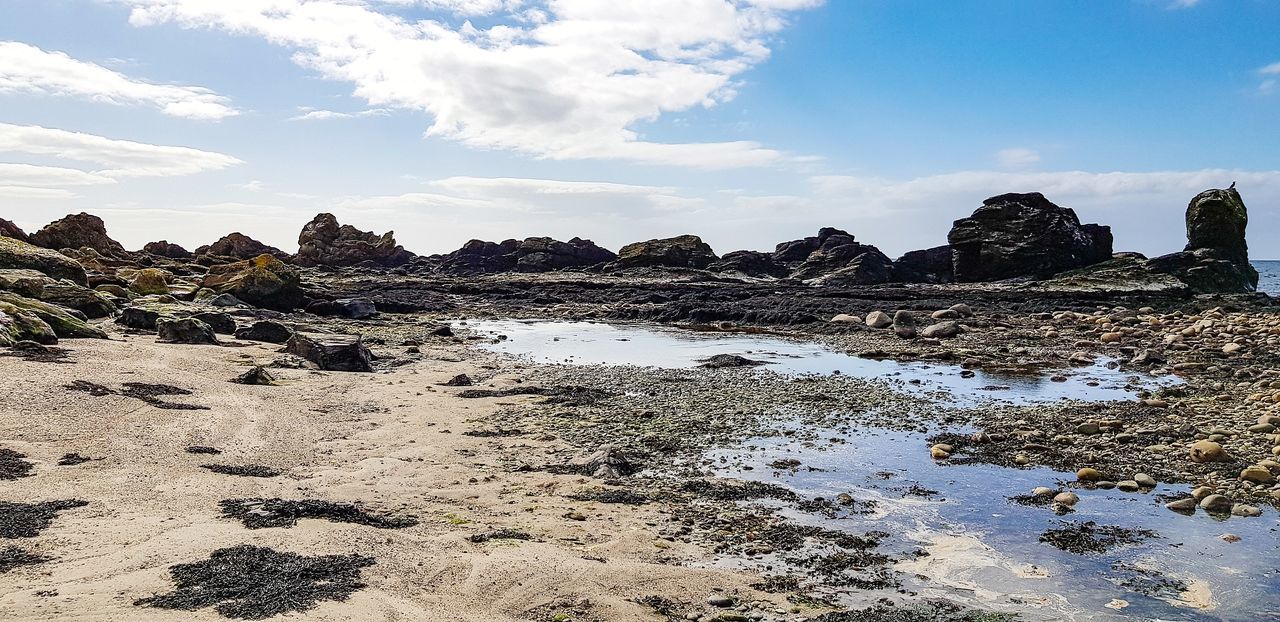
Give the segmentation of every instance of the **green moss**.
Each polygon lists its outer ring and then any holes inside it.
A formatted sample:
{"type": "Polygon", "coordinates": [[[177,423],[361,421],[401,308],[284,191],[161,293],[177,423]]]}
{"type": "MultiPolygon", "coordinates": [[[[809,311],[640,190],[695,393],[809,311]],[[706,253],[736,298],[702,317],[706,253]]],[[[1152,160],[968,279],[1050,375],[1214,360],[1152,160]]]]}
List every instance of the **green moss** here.
{"type": "Polygon", "coordinates": [[[0,301],[37,317],[49,326],[58,337],[69,338],[106,338],[106,333],[71,315],[62,307],[26,298],[7,292],[0,292],[0,301]]]}

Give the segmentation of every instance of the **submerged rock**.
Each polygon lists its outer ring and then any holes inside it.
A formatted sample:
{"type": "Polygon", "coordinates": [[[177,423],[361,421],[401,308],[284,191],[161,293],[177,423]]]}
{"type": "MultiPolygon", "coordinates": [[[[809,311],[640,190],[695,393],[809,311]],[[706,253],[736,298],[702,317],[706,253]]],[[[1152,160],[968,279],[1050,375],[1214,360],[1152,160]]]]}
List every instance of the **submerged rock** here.
{"type": "Polygon", "coordinates": [[[1094,224],[1082,225],[1073,210],[1057,206],[1039,193],[1011,193],[990,198],[970,217],[955,221],[947,240],[953,252],[954,279],[959,282],[993,281],[1019,277],[1045,278],[1060,272],[1105,261],[1112,256],[1112,235],[1109,227],[1094,224]]]}
{"type": "Polygon", "coordinates": [[[369,262],[386,267],[402,266],[412,260],[415,256],[396,243],[393,232],[387,232],[381,236],[360,230],[350,225],[340,225],[336,217],[328,213],[321,213],[304,227],[299,237],[299,249],[295,260],[301,266],[353,266],[369,262]]]}
{"type": "Polygon", "coordinates": [[[354,372],[372,372],[372,355],[359,336],[310,333],[295,333],[286,344],[285,352],[295,355],[313,363],[323,370],[354,372]]]}
{"type": "Polygon", "coordinates": [[[85,213],[67,216],[46,226],[30,236],[30,242],[34,245],[53,250],[89,248],[107,257],[122,258],[131,256],[121,244],[110,238],[106,231],[105,224],[101,218],[85,213]]]}

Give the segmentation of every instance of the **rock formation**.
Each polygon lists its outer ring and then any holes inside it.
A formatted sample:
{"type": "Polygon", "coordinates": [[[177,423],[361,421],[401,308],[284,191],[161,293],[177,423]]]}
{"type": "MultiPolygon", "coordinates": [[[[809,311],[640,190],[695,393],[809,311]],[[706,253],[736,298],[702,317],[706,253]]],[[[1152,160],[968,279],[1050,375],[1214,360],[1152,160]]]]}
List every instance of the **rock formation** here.
{"type": "Polygon", "coordinates": [[[955,221],[948,238],[953,254],[954,279],[959,282],[992,281],[1020,277],[1046,278],[1060,272],[1106,261],[1112,255],[1112,236],[1109,227],[1094,224],[1082,225],[1073,210],[1055,205],[1039,193],[1011,193],[990,198],[970,217],[955,221]]]}
{"type": "Polygon", "coordinates": [[[85,213],[67,216],[46,226],[30,236],[30,242],[34,245],[53,250],[90,248],[102,255],[113,258],[124,258],[130,255],[122,245],[109,237],[106,231],[105,225],[101,218],[85,213]]]}
{"type": "Polygon", "coordinates": [[[304,298],[298,271],[269,254],[264,254],[250,260],[213,266],[200,284],[218,294],[230,294],[243,301],[260,307],[282,311],[291,311],[301,306],[304,298]]]}
{"type": "Polygon", "coordinates": [[[768,276],[782,278],[787,276],[791,270],[774,262],[772,254],[756,251],[741,250],[727,253],[718,260],[709,265],[708,269],[714,272],[727,273],[739,273],[747,276],[760,277],[768,276]]]}
{"type": "Polygon", "coordinates": [[[802,280],[824,278],[824,284],[843,286],[885,283],[890,280],[892,272],[892,261],[874,246],[861,244],[850,234],[845,231],[833,228],[823,228],[815,236],[778,245],[773,256],[774,262],[791,268],[791,278],[802,280]]]}
{"type": "Polygon", "coordinates": [[[36,270],[56,279],[67,279],[82,286],[88,286],[88,280],[85,269],[77,262],[55,251],[41,248],[11,237],[0,237],[0,269],[9,268],[36,270]]]}
{"type": "Polygon", "coordinates": [[[341,225],[333,214],[323,213],[318,215],[304,227],[299,237],[299,249],[295,263],[304,266],[352,266],[369,263],[387,267],[398,267],[412,260],[415,256],[396,243],[393,231],[379,236],[371,232],[364,232],[350,225],[341,225]]]}
{"type": "Polygon", "coordinates": [[[25,242],[29,242],[29,238],[26,233],[13,222],[0,218],[0,237],[7,237],[16,239],[25,242]]]}
{"type": "Polygon", "coordinates": [[[1155,258],[1148,261],[1146,266],[1157,272],[1173,275],[1198,292],[1249,292],[1257,290],[1258,272],[1249,262],[1246,235],[1248,216],[1244,201],[1232,184],[1232,188],[1206,190],[1192,199],[1186,211],[1186,224],[1188,243],[1184,251],[1155,258]]]}
{"type": "Polygon", "coordinates": [[[194,256],[191,252],[179,245],[171,243],[166,240],[155,242],[150,242],[143,247],[142,252],[153,255],[173,259],[188,259],[194,256]]]}
{"type": "Polygon", "coordinates": [[[671,238],[650,240],[627,245],[620,250],[616,260],[608,264],[607,270],[650,267],[670,267],[704,269],[718,259],[711,248],[696,235],[683,235],[671,238]]]}
{"type": "Polygon", "coordinates": [[[210,245],[199,247],[194,251],[196,255],[209,255],[217,257],[227,257],[244,260],[252,259],[262,255],[270,255],[282,260],[290,258],[289,254],[274,247],[266,245],[240,233],[236,232],[227,235],[210,245]]]}
{"type": "Polygon", "coordinates": [[[528,272],[544,272],[588,267],[606,263],[616,258],[615,254],[589,240],[577,238],[564,242],[547,237],[531,237],[521,241],[511,239],[498,243],[472,239],[459,249],[440,258],[439,269],[444,272],[454,274],[496,273],[513,271],[528,272]]]}
{"type": "Polygon", "coordinates": [[[949,283],[953,281],[953,256],[951,246],[946,245],[927,249],[907,252],[893,263],[893,280],[898,282],[911,283],[949,283]]]}

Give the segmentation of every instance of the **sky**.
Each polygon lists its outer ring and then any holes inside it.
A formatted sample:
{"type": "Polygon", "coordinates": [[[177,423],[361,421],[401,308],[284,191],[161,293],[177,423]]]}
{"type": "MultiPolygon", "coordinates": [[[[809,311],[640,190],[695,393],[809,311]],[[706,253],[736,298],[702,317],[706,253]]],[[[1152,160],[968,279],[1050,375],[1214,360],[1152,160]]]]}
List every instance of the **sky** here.
{"type": "Polygon", "coordinates": [[[290,251],[303,224],[322,211],[365,230],[394,231],[401,244],[420,254],[449,252],[472,238],[585,237],[611,248],[650,238],[696,233],[720,252],[769,249],[827,226],[842,228],[891,255],[944,244],[950,226],[996,194],[1035,191],[1114,231],[1117,249],[1158,255],[1185,245],[1184,209],[1196,192],[1236,182],[1250,210],[1249,241],[1254,258],[1280,258],[1280,6],[1275,0],[1112,0],[1096,2],[997,0],[40,0],[0,2],[0,215],[32,232],[62,215],[85,211],[104,217],[111,235],[132,249],[162,238],[194,249],[235,230],[290,251]]]}

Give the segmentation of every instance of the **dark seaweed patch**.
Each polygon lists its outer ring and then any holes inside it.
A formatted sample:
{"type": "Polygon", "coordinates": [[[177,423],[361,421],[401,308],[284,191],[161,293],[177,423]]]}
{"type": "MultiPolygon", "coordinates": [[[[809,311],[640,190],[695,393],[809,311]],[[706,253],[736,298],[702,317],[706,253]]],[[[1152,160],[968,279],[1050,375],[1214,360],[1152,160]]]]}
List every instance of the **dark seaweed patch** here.
{"type": "Polygon", "coordinates": [[[23,341],[13,345],[9,351],[0,354],[0,356],[21,358],[28,362],[74,364],[69,359],[69,352],[62,348],[44,345],[29,341],[23,341]]]}
{"type": "Polygon", "coordinates": [[[20,566],[39,564],[51,559],[42,555],[31,553],[17,547],[10,546],[0,550],[0,575],[20,566]]]}
{"type": "Polygon", "coordinates": [[[95,460],[93,458],[87,457],[77,453],[67,453],[62,456],[56,464],[60,466],[74,466],[95,460]]]}
{"type": "Polygon", "coordinates": [[[17,538],[32,538],[48,527],[59,512],[88,505],[86,501],[71,499],[28,504],[22,503],[0,502],[0,538],[12,539],[17,538]]]}
{"type": "Polygon", "coordinates": [[[221,450],[213,447],[193,445],[185,448],[185,452],[193,454],[216,455],[223,453],[221,450]]]}
{"type": "Polygon", "coordinates": [[[215,550],[207,561],[175,565],[170,570],[176,589],[169,593],[136,600],[134,605],[176,610],[193,611],[213,606],[219,614],[229,618],[260,620],[287,613],[307,611],[323,601],[344,601],[365,585],[360,579],[361,569],[375,564],[374,558],[358,555],[304,556],[263,547],[242,545],[215,550]]]}
{"type": "Polygon", "coordinates": [[[378,515],[353,504],[313,500],[295,500],[252,498],[248,499],[228,499],[220,502],[224,518],[239,519],[248,529],[256,529],[277,527],[288,528],[296,525],[298,520],[306,518],[324,519],[334,522],[362,524],[382,529],[398,529],[416,525],[417,521],[412,519],[378,515]]]}
{"type": "Polygon", "coordinates": [[[5,448],[0,448],[0,480],[13,480],[30,475],[33,468],[33,464],[23,459],[27,456],[18,452],[5,448]]]}
{"type": "Polygon", "coordinates": [[[1156,532],[1144,529],[1132,529],[1116,526],[1099,525],[1093,521],[1079,523],[1064,523],[1062,527],[1045,531],[1040,537],[1040,541],[1065,551],[1080,554],[1100,554],[1117,547],[1141,543],[1147,539],[1160,537],[1156,532]]]}
{"type": "Polygon", "coordinates": [[[628,490],[616,489],[594,489],[580,491],[569,495],[568,498],[577,501],[589,501],[609,504],[642,505],[649,503],[650,499],[643,495],[628,490]]]}
{"type": "Polygon", "coordinates": [[[879,606],[874,608],[858,611],[848,611],[829,613],[814,618],[814,622],[1008,622],[1017,619],[1016,615],[965,609],[952,603],[939,602],[922,605],[913,605],[906,607],[879,606]]]}
{"type": "Polygon", "coordinates": [[[595,404],[612,395],[599,389],[578,386],[550,387],[520,386],[503,389],[470,389],[459,392],[458,397],[465,399],[498,398],[529,395],[546,397],[545,404],[561,404],[569,406],[577,406],[595,404]]]}
{"type": "Polygon", "coordinates": [[[525,434],[524,430],[513,428],[507,428],[497,427],[495,428],[485,428],[473,430],[469,430],[462,433],[465,436],[484,438],[495,438],[519,436],[525,434]]]}
{"type": "Polygon", "coordinates": [[[516,540],[527,541],[532,539],[531,535],[526,532],[505,528],[485,532],[471,535],[468,539],[473,543],[484,543],[493,540],[516,540]]]}
{"type": "Polygon", "coordinates": [[[78,380],[66,385],[66,389],[86,392],[95,397],[101,397],[109,395],[117,395],[141,400],[156,408],[170,410],[209,410],[204,406],[171,402],[161,399],[162,396],[185,395],[191,395],[192,391],[169,385],[144,383],[123,383],[123,390],[117,391],[105,386],[82,380],[78,380]]]}
{"type": "Polygon", "coordinates": [[[267,478],[279,476],[282,472],[270,467],[259,465],[234,465],[212,464],[206,464],[201,467],[220,474],[247,477],[267,478]]]}

